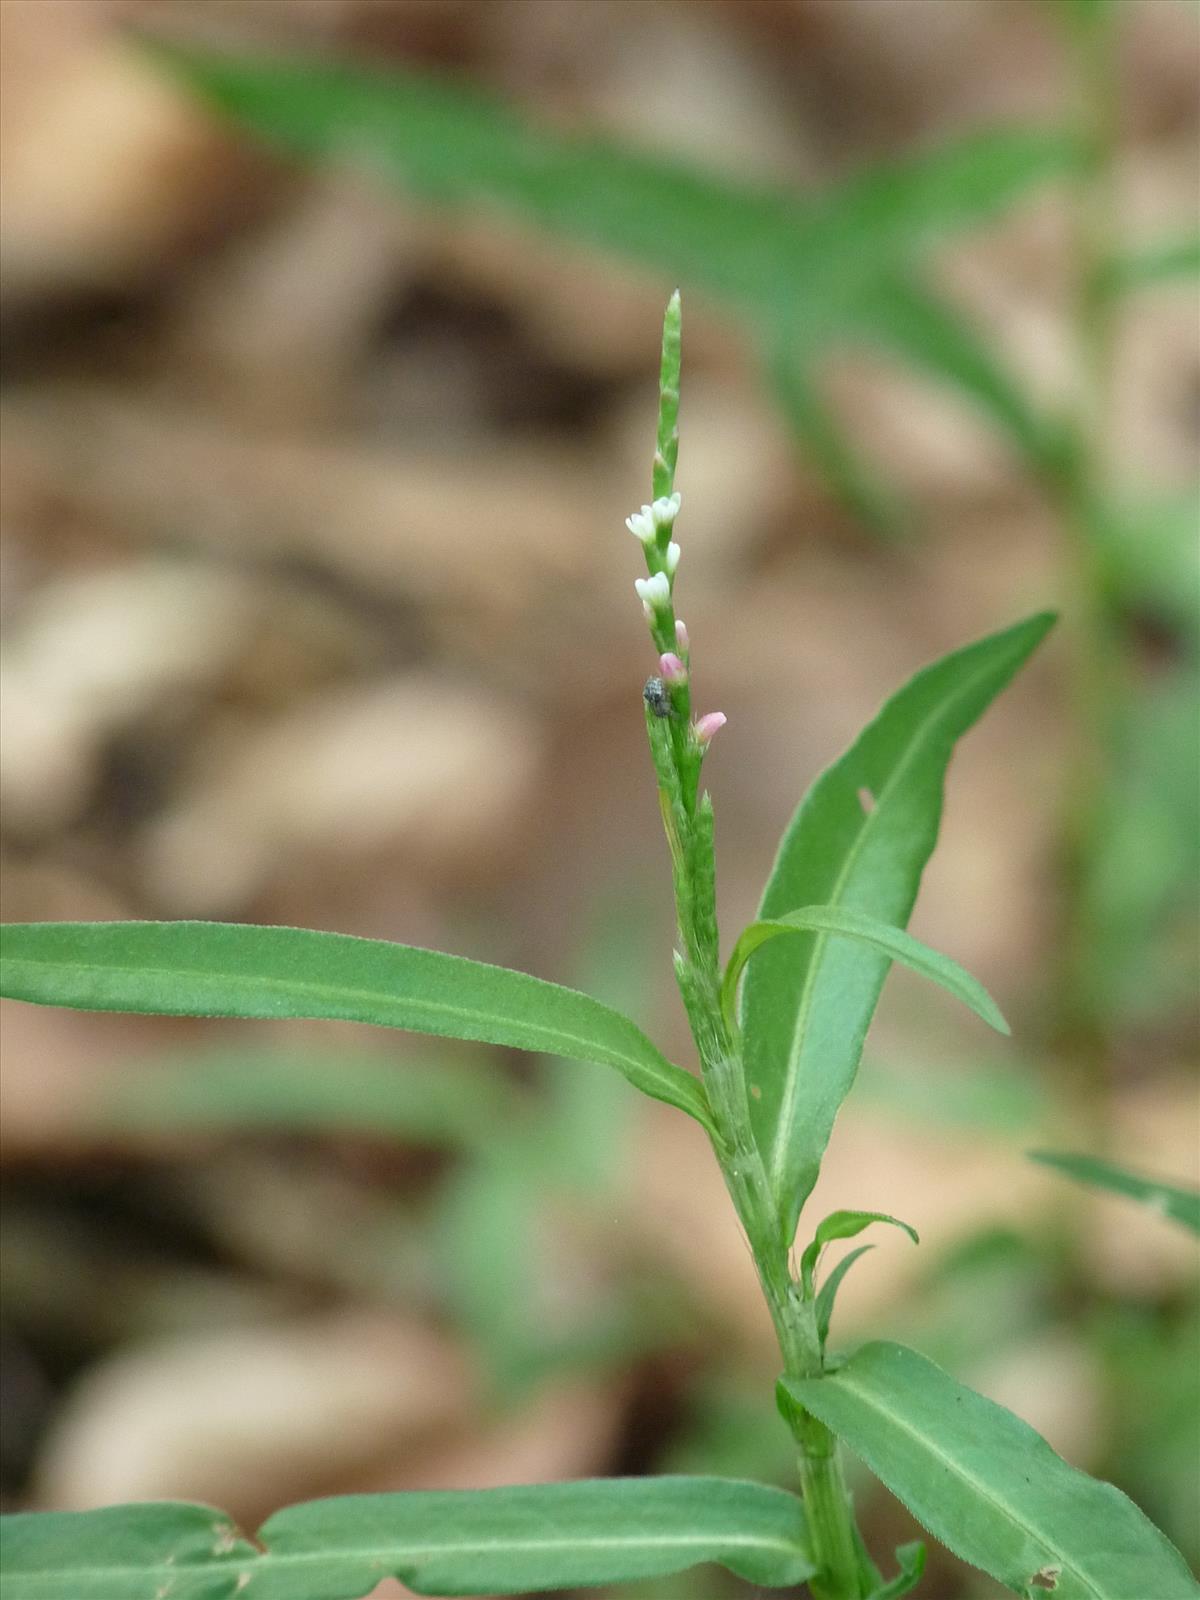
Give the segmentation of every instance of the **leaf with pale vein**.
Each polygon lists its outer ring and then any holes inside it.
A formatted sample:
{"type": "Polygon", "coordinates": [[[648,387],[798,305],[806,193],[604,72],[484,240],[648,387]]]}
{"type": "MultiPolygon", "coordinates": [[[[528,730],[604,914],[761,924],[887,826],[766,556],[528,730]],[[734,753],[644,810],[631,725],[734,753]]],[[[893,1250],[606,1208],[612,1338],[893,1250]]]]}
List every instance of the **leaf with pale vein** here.
{"type": "Polygon", "coordinates": [[[383,941],[302,929],[199,922],[10,923],[0,928],[0,993],[22,1000],[86,1010],[111,1010],[173,1015],[340,1019],[514,1047],[613,1066],[643,1093],[684,1110],[709,1130],[713,1126],[703,1085],[669,1061],[629,1019],[581,993],[517,972],[442,953],[383,941]]]}
{"type": "Polygon", "coordinates": [[[818,933],[860,941],[942,987],[998,1031],[1007,1035],[1010,1031],[1001,1011],[982,984],[956,962],[928,946],[900,928],[892,927],[860,912],[833,905],[804,907],[772,920],[751,922],[739,937],[728,964],[723,982],[722,1003],[730,1020],[734,1015],[737,985],[742,972],[753,953],[778,935],[818,933]]]}
{"type": "Polygon", "coordinates": [[[1115,1488],[1068,1465],[1025,1421],[961,1384],[924,1357],[902,1346],[879,1341],[862,1347],[844,1366],[817,1379],[781,1379],[785,1395],[824,1422],[949,1550],[1030,1600],[1200,1600],[1200,1590],[1179,1553],[1133,1502],[1115,1488]]]}
{"type": "Polygon", "coordinates": [[[273,1515],[256,1534],[257,1548],[240,1537],[224,1514],[203,1506],[160,1502],[87,1512],[22,1514],[0,1521],[5,1600],[236,1600],[359,1600],[387,1577],[396,1577],[418,1594],[434,1596],[513,1594],[629,1581],[674,1573],[702,1563],[718,1563],[753,1583],[777,1588],[801,1583],[813,1574],[803,1507],[795,1496],[765,1485],[720,1478],[663,1477],[602,1480],[469,1491],[441,1491],[349,1496],[294,1505],[273,1515]]]}
{"type": "MultiPolygon", "coordinates": [[[[945,774],[957,739],[973,724],[1045,636],[1055,619],[1044,613],[965,647],[926,668],[894,696],[846,753],[816,779],[785,832],[760,908],[760,920],[776,920],[799,907],[830,904],[903,929],[912,910],[923,869],[937,839],[945,774]]],[[[819,933],[811,939],[775,939],[748,969],[741,998],[741,1023],[754,1129],[789,1239],[816,1176],[838,1109],[852,1085],[867,1031],[889,964],[887,955],[819,933]]]]}

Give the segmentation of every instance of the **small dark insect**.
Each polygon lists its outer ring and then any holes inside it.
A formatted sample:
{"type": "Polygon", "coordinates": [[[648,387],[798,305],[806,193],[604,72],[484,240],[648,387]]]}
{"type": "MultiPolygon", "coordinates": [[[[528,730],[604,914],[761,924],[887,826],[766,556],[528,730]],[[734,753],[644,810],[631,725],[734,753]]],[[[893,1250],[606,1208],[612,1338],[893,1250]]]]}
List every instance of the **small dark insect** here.
{"type": "Polygon", "coordinates": [[[660,677],[652,677],[646,681],[643,694],[645,702],[656,717],[661,718],[674,717],[676,714],[671,702],[668,688],[660,677]]]}

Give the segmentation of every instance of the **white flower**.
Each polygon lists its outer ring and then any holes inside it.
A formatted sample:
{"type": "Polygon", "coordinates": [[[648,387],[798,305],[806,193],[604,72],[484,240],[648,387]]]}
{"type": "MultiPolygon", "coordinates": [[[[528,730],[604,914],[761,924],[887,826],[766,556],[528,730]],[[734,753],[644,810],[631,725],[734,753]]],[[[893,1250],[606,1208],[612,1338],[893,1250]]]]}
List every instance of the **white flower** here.
{"type": "Polygon", "coordinates": [[[673,541],[668,544],[665,554],[665,567],[668,575],[673,576],[678,565],[681,552],[679,544],[673,541]]]}
{"type": "Polygon", "coordinates": [[[635,580],[635,590],[645,606],[651,610],[656,610],[667,606],[670,602],[671,592],[670,580],[665,572],[658,572],[649,577],[635,580]]]}
{"type": "Polygon", "coordinates": [[[659,497],[650,508],[643,508],[643,512],[649,510],[656,529],[672,526],[681,508],[681,494],[676,492],[669,497],[659,497]]]}
{"type": "Polygon", "coordinates": [[[644,504],[640,512],[625,518],[626,525],[630,532],[645,544],[654,540],[656,531],[653,507],[644,504]]]}

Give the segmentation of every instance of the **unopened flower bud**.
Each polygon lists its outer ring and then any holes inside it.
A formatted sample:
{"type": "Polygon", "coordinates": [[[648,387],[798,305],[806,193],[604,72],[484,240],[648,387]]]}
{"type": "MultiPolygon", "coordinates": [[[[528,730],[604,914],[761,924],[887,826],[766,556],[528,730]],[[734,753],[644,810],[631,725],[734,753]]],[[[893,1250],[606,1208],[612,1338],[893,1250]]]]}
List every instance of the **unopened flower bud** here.
{"type": "Polygon", "coordinates": [[[677,619],[675,626],[676,641],[680,650],[686,654],[688,652],[690,643],[689,638],[688,631],[685,624],[681,619],[677,619]]]}
{"type": "Polygon", "coordinates": [[[686,681],[687,670],[679,656],[670,651],[661,655],[659,661],[659,667],[661,676],[665,682],[671,685],[677,685],[686,681]]]}
{"type": "Polygon", "coordinates": [[[671,592],[670,580],[665,572],[659,572],[648,577],[635,580],[635,590],[645,606],[653,612],[670,604],[671,592]]]}
{"type": "Polygon", "coordinates": [[[694,732],[697,742],[705,746],[710,743],[715,734],[726,724],[727,718],[724,713],[716,711],[705,714],[697,720],[694,726],[694,732]]]}
{"type": "Polygon", "coordinates": [[[668,543],[665,554],[664,561],[666,572],[673,577],[678,565],[681,553],[680,545],[673,541],[668,543]]]}

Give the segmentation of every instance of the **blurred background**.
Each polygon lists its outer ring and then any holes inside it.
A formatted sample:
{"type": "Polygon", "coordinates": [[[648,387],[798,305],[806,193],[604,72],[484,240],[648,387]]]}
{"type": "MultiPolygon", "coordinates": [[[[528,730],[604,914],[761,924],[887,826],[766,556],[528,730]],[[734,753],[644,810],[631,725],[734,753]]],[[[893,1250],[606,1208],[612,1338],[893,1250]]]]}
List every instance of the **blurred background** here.
{"type": "MultiPolygon", "coordinates": [[[[1198,1180],[1196,973],[1199,339],[1196,293],[1200,23],[1186,0],[3,0],[0,179],[3,187],[3,864],[6,919],[196,917],[297,924],[436,946],[579,986],[630,1011],[675,1060],[693,1061],[671,974],[670,882],[639,704],[653,660],[632,586],[641,558],[622,521],[648,494],[661,308],[677,282],[684,294],[679,608],[690,626],[698,707],[729,715],[710,757],[726,941],[751,917],[779,835],[804,788],[904,678],[933,656],[1047,604],[1064,612],[1055,637],[954,758],[942,837],[911,926],[985,980],[1015,1029],[1001,1044],[932,988],[894,972],[811,1207],[882,1208],[917,1226],[921,1248],[887,1237],[844,1286],[833,1338],[903,1337],[1034,1423],[1064,1455],[1130,1492],[1196,1562],[1199,1348],[1194,1246],[1152,1210],[1088,1193],[1023,1158],[1036,1145],[1102,1153],[1183,1184],[1198,1180]],[[156,54],[133,28],[185,50],[156,54]]],[[[788,1439],[771,1399],[777,1359],[744,1246],[700,1130],[603,1070],[335,1024],[193,1023],[4,1006],[1,1480],[6,1510],[179,1496],[219,1502],[249,1526],[288,1500],[342,1492],[688,1469],[794,1482],[788,1439]]],[[[859,1505],[877,1558],[914,1533],[904,1509],[863,1479],[859,1505]]],[[[638,1600],[725,1600],[751,1591],[722,1572],[643,1585],[638,1600]]],[[[985,1600],[999,1589],[932,1552],[930,1600],[985,1600]]]]}

